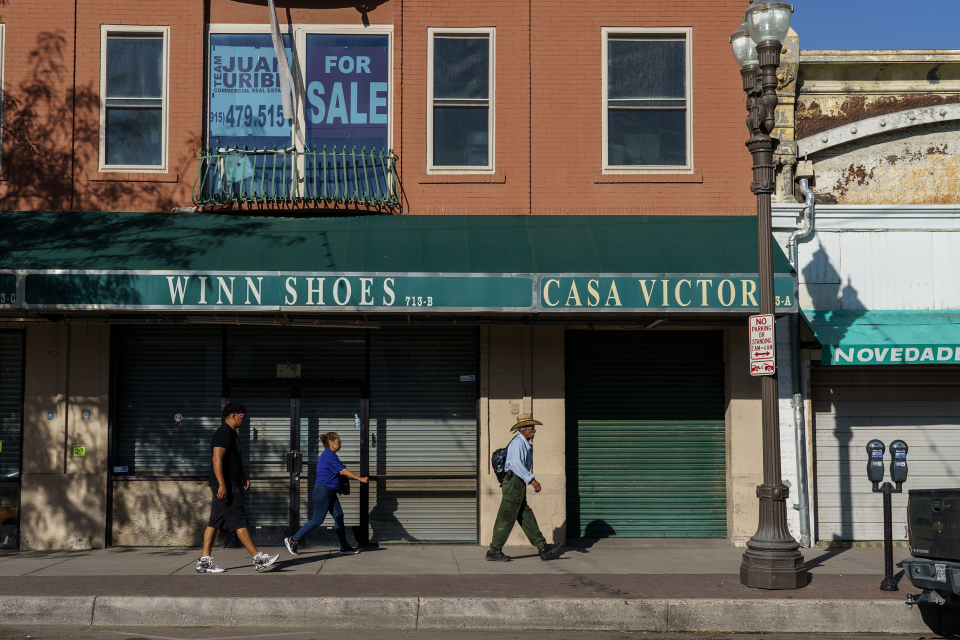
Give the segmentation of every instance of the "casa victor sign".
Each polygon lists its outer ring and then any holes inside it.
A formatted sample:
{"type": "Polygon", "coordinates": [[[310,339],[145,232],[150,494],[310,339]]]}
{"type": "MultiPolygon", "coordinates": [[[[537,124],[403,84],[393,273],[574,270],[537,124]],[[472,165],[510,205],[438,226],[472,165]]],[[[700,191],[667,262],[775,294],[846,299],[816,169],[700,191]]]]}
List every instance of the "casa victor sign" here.
{"type": "MultiPolygon", "coordinates": [[[[41,309],[293,311],[310,312],[428,312],[615,313],[652,311],[669,312],[749,313],[757,311],[758,283],[756,275],[744,274],[496,274],[245,272],[65,270],[38,271],[27,270],[0,272],[0,308],[41,309]]],[[[796,279],[790,274],[775,277],[775,303],[779,313],[797,312],[796,279]]]]}

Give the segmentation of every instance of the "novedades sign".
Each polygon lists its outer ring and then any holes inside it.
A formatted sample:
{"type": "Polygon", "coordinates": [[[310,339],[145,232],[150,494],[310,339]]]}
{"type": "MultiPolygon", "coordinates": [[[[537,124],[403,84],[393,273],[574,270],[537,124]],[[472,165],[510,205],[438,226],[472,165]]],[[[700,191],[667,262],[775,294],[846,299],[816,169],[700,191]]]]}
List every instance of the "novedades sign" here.
{"type": "MultiPolygon", "coordinates": [[[[26,271],[0,274],[0,305],[16,308],[41,309],[132,309],[199,310],[390,311],[415,309],[419,312],[447,311],[568,312],[632,312],[654,310],[685,312],[746,313],[758,309],[758,279],[740,274],[656,275],[614,275],[355,273],[139,271],[26,271]]],[[[780,312],[796,312],[796,283],[792,275],[775,278],[776,305],[780,312]]]]}
{"type": "Polygon", "coordinates": [[[916,344],[912,345],[888,345],[878,346],[872,345],[834,346],[824,347],[821,360],[822,364],[843,365],[866,365],[929,364],[960,363],[960,345],[926,344],[916,344]]]}

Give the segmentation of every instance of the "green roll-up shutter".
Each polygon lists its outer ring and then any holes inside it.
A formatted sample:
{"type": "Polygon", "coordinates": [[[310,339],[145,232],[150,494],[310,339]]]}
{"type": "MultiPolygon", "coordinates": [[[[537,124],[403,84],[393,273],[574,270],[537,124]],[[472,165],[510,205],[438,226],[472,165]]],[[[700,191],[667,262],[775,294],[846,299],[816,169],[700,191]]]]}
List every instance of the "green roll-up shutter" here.
{"type": "Polygon", "coordinates": [[[413,328],[371,330],[370,470],[379,479],[372,488],[370,522],[372,538],[376,540],[438,541],[476,542],[477,538],[477,379],[478,338],[476,328],[413,328]]]}
{"type": "Polygon", "coordinates": [[[726,533],[725,402],[722,331],[566,331],[566,342],[568,537],[724,537],[726,533]]]}

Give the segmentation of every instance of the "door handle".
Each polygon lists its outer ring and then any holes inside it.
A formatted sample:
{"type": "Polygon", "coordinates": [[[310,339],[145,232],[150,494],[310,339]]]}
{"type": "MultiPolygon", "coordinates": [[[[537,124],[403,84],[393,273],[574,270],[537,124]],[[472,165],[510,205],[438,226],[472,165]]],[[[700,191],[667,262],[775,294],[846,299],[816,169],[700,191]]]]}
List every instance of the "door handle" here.
{"type": "Polygon", "coordinates": [[[287,452],[286,460],[288,473],[294,473],[298,474],[302,472],[302,456],[300,451],[295,450],[287,452]]]}

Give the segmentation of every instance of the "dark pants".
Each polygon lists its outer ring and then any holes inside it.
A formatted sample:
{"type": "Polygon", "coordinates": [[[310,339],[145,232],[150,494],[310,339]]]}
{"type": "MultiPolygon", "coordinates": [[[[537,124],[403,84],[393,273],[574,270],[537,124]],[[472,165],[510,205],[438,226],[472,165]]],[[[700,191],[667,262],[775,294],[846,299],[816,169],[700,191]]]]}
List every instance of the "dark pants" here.
{"type": "Polygon", "coordinates": [[[519,523],[524,533],[532,545],[539,549],[544,549],[546,541],[540,530],[532,510],[527,504],[526,495],[527,485],[515,475],[503,482],[502,489],[502,501],[495,522],[492,541],[488,551],[492,554],[500,553],[507,541],[515,523],[519,523]]]}
{"type": "Polygon", "coordinates": [[[227,486],[225,498],[221,499],[217,497],[218,488],[212,488],[212,501],[211,512],[207,526],[216,529],[227,528],[234,531],[247,528],[247,520],[244,505],[243,489],[239,487],[231,487],[227,486]]]}
{"type": "Polygon", "coordinates": [[[295,542],[299,542],[302,537],[323,523],[328,512],[333,516],[335,532],[342,548],[349,546],[345,535],[344,514],[335,490],[319,483],[314,485],[313,494],[315,506],[312,518],[302,526],[298,532],[292,537],[295,542]]]}

